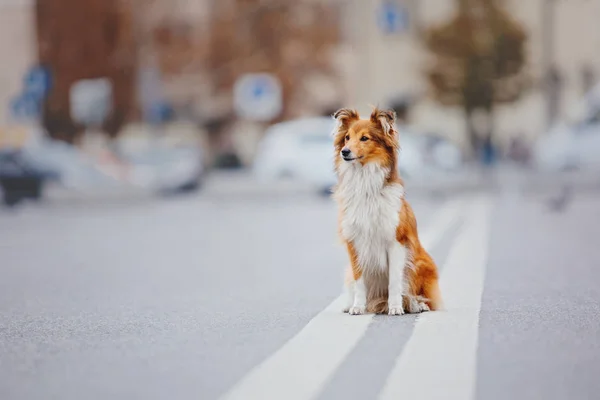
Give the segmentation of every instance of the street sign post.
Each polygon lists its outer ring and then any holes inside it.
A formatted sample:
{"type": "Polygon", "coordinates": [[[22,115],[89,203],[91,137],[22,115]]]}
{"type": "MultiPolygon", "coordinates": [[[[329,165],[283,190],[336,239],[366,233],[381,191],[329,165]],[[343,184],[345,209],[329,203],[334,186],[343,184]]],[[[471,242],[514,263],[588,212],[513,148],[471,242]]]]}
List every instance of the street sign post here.
{"type": "Polygon", "coordinates": [[[51,75],[49,71],[46,67],[40,66],[35,66],[28,71],[24,78],[24,92],[34,97],[39,100],[43,99],[47,95],[51,88],[51,75]]]}
{"type": "Polygon", "coordinates": [[[282,92],[281,85],[277,77],[271,74],[263,73],[244,74],[237,80],[234,86],[234,108],[238,116],[245,119],[256,121],[269,121],[278,116],[281,112],[283,107],[282,92]]]}
{"type": "Polygon", "coordinates": [[[52,85],[51,74],[48,68],[37,65],[27,71],[23,78],[23,86],[21,92],[13,98],[10,104],[10,113],[13,118],[18,121],[26,121],[39,120],[42,115],[42,104],[43,100],[48,94],[52,85]]]}
{"type": "Polygon", "coordinates": [[[409,21],[409,17],[408,12],[405,7],[396,0],[383,0],[378,10],[377,19],[378,17],[378,24],[381,30],[386,34],[392,34],[404,32],[408,29],[409,21]]]}

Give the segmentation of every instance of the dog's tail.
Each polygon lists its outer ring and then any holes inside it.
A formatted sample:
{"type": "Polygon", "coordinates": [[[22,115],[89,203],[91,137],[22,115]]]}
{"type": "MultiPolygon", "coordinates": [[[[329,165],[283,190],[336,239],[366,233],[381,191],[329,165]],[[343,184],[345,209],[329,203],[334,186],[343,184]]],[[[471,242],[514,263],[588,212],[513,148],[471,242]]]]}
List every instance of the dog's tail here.
{"type": "Polygon", "coordinates": [[[434,279],[427,282],[423,284],[423,296],[426,300],[425,302],[431,311],[442,310],[444,306],[439,285],[438,279],[434,279]]]}

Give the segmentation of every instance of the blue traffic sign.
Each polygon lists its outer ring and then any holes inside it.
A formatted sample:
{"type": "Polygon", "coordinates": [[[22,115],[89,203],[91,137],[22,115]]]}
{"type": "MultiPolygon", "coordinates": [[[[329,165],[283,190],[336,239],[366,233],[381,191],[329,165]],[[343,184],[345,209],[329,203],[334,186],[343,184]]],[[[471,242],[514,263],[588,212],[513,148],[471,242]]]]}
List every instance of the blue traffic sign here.
{"type": "Polygon", "coordinates": [[[277,77],[273,75],[265,73],[252,73],[243,75],[237,80],[234,86],[234,105],[237,115],[243,118],[259,121],[267,121],[276,117],[282,111],[282,90],[281,85],[277,77]]]}
{"type": "Polygon", "coordinates": [[[35,118],[39,116],[41,112],[41,108],[40,103],[37,98],[29,94],[25,93],[13,99],[10,104],[10,110],[12,115],[15,119],[22,120],[26,120],[35,118]]]}
{"type": "Polygon", "coordinates": [[[409,20],[408,12],[404,6],[393,0],[384,0],[381,5],[378,11],[378,23],[382,31],[386,34],[391,34],[404,31],[408,28],[409,20]]]}
{"type": "Polygon", "coordinates": [[[258,99],[264,95],[268,89],[266,88],[264,82],[260,79],[258,79],[254,81],[254,83],[253,96],[258,99]]]}
{"type": "Polygon", "coordinates": [[[28,71],[24,78],[24,92],[29,94],[37,99],[41,99],[47,95],[51,88],[51,75],[49,69],[45,67],[41,66],[35,66],[28,71]]]}

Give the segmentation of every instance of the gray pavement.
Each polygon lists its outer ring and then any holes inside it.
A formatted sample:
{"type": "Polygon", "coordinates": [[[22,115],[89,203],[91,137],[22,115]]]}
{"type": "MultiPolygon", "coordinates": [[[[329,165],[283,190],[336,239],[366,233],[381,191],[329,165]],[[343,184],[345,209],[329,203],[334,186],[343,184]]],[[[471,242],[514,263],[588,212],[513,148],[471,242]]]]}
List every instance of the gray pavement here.
{"type": "MultiPolygon", "coordinates": [[[[308,326],[319,329],[311,320],[339,296],[346,256],[336,237],[336,210],[330,199],[282,192],[275,196],[233,195],[208,191],[198,195],[162,200],[109,201],[102,203],[55,203],[27,206],[13,213],[0,212],[0,262],[3,274],[0,284],[0,399],[217,399],[291,343],[308,326]]],[[[598,193],[578,193],[562,212],[551,212],[546,205],[547,196],[513,194],[492,196],[489,249],[479,323],[473,399],[594,399],[600,388],[600,345],[600,292],[598,288],[600,249],[594,244],[600,233],[598,193]]],[[[380,397],[389,373],[407,350],[420,316],[408,315],[396,318],[377,315],[334,371],[314,390],[318,399],[374,399],[380,397]]],[[[466,205],[462,216],[443,229],[431,251],[442,272],[472,207],[466,205]]],[[[437,212],[452,200],[463,200],[472,194],[438,199],[416,196],[412,200],[422,233],[435,225],[437,212]]],[[[327,356],[311,344],[306,356],[327,356]]],[[[298,360],[286,359],[285,368],[297,365],[298,360]]],[[[451,334],[452,325],[439,335],[451,334]]]]}
{"type": "Polygon", "coordinates": [[[600,249],[597,244],[600,233],[600,197],[589,195],[576,196],[563,212],[553,212],[542,199],[532,198],[522,201],[499,202],[494,215],[489,262],[480,318],[477,397],[481,399],[598,399],[600,391],[600,288],[600,249]]]}

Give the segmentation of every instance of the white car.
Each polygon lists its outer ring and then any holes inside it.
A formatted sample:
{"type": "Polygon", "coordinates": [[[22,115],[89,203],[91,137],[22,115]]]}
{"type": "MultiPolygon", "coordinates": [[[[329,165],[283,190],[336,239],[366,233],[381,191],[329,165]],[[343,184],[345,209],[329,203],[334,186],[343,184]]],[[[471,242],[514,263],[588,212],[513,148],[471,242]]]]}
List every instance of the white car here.
{"type": "Polygon", "coordinates": [[[42,131],[32,133],[32,140],[21,151],[24,157],[42,170],[54,172],[56,179],[64,188],[87,191],[101,191],[113,189],[132,187],[155,192],[172,193],[195,190],[199,187],[203,173],[203,154],[199,146],[189,145],[170,145],[164,141],[148,141],[147,145],[127,146],[118,146],[121,162],[102,161],[72,145],[47,137],[42,131]]]}
{"type": "Polygon", "coordinates": [[[143,152],[127,154],[125,158],[129,166],[129,181],[138,187],[165,193],[172,193],[192,191],[197,189],[200,185],[203,173],[202,153],[199,147],[191,146],[187,147],[157,147],[143,152]]]}
{"type": "Polygon", "coordinates": [[[269,127],[259,144],[253,167],[253,171],[257,178],[263,182],[286,178],[293,178],[317,185],[322,188],[331,184],[335,179],[333,168],[333,130],[336,122],[330,117],[314,117],[282,122],[269,127]]]}
{"type": "Polygon", "coordinates": [[[533,150],[533,158],[536,166],[540,169],[553,172],[572,169],[600,169],[600,110],[579,122],[571,123],[562,123],[555,126],[546,134],[539,138],[533,150]]]}
{"type": "Polygon", "coordinates": [[[556,124],[546,133],[541,135],[534,146],[532,154],[534,163],[539,169],[551,172],[571,169],[600,170],[600,84],[597,84],[578,102],[568,112],[566,121],[556,124]]]}
{"type": "Polygon", "coordinates": [[[458,171],[463,164],[463,156],[459,147],[448,140],[440,137],[428,134],[418,133],[404,125],[398,126],[400,143],[399,170],[404,177],[417,179],[426,177],[432,174],[449,173],[454,173],[458,171]]]}

